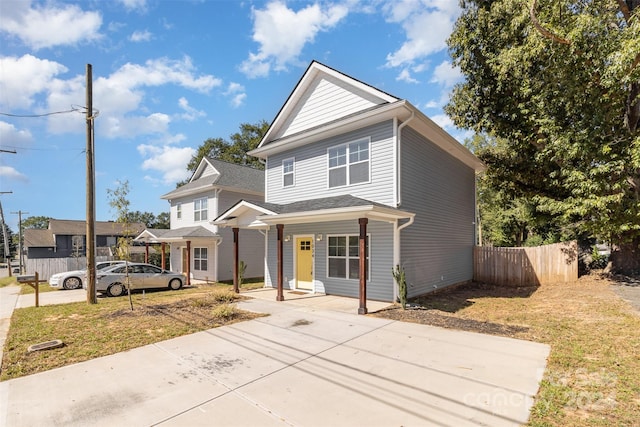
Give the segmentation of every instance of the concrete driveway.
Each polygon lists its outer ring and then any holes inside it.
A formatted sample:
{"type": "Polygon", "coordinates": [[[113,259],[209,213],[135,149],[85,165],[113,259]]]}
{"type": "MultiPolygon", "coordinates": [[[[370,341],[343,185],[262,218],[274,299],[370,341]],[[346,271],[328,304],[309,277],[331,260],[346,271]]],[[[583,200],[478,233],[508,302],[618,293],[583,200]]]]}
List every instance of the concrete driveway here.
{"type": "Polygon", "coordinates": [[[270,316],[181,337],[117,354],[26,377],[0,383],[0,426],[58,425],[71,426],[221,425],[259,426],[282,425],[307,426],[388,426],[409,425],[458,426],[470,425],[515,426],[526,422],[550,349],[542,344],[355,315],[358,300],[328,296],[275,302],[268,291],[256,291],[255,299],[240,303],[242,309],[266,313],[270,316]]]}

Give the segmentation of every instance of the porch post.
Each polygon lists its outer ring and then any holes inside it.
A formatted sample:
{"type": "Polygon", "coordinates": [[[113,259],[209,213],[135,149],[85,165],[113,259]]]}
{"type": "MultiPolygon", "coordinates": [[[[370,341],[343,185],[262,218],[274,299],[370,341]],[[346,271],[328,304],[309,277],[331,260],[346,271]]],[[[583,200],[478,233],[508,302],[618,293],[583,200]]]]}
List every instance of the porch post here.
{"type": "Polygon", "coordinates": [[[359,218],[359,225],[360,227],[359,234],[359,303],[358,314],[367,314],[366,299],[367,264],[366,262],[367,248],[367,230],[368,218],[359,218]]]}
{"type": "Polygon", "coordinates": [[[161,242],[161,268],[164,269],[165,269],[166,261],[166,244],[165,242],[161,242]]]}
{"type": "Polygon", "coordinates": [[[149,263],[149,243],[147,242],[145,242],[145,263],[149,263]]]}
{"type": "Polygon", "coordinates": [[[239,244],[238,240],[239,234],[239,228],[235,227],[232,228],[233,234],[233,251],[234,255],[233,262],[233,290],[235,293],[239,293],[239,271],[238,267],[239,259],[239,244]]]}
{"type": "Polygon", "coordinates": [[[276,301],[284,301],[283,290],[283,232],[284,224],[276,224],[277,232],[277,294],[276,301]]]}
{"type": "Polygon", "coordinates": [[[187,247],[186,262],[186,281],[187,287],[191,285],[190,279],[190,275],[191,255],[190,256],[191,250],[191,241],[187,239],[186,243],[187,247]]]}

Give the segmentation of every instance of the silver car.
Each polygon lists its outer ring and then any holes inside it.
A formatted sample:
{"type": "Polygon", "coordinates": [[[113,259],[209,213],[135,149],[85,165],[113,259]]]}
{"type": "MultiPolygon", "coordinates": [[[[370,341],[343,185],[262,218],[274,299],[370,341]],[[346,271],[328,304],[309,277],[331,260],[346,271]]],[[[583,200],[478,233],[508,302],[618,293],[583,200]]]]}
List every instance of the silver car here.
{"type": "Polygon", "coordinates": [[[150,289],[159,289],[164,288],[174,290],[180,289],[186,282],[186,276],[181,273],[177,273],[162,269],[154,265],[141,263],[127,263],[126,265],[122,265],[103,270],[97,273],[96,278],[96,292],[116,297],[126,294],[127,290],[127,272],[131,290],[150,289]]]}
{"type": "MultiPolygon", "coordinates": [[[[58,273],[51,276],[48,281],[50,286],[56,288],[61,288],[66,290],[79,289],[86,286],[84,279],[86,276],[86,268],[81,270],[77,270],[58,273]]],[[[96,271],[124,263],[124,261],[105,261],[96,263],[96,271]]]]}

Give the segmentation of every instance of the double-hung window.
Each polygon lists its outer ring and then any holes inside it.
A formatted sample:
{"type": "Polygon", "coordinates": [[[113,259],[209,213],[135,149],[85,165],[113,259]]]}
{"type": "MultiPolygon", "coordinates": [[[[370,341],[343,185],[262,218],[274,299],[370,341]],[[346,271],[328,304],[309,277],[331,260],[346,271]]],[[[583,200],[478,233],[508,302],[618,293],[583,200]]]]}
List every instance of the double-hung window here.
{"type": "Polygon", "coordinates": [[[182,205],[181,203],[177,203],[176,206],[176,217],[178,220],[182,219],[182,205]]]}
{"type": "MultiPolygon", "coordinates": [[[[343,236],[328,236],[328,276],[334,278],[355,279],[359,279],[359,235],[345,235],[343,236]]],[[[367,236],[367,252],[366,267],[368,272],[369,266],[369,260],[370,254],[369,243],[369,239],[367,236]]],[[[369,272],[366,276],[369,277],[369,272]]]]}
{"type": "Polygon", "coordinates": [[[194,270],[205,271],[208,269],[208,248],[194,248],[194,270]]]}
{"type": "Polygon", "coordinates": [[[283,183],[283,187],[293,186],[295,182],[295,159],[291,158],[287,159],[283,159],[282,163],[283,183]]]}
{"type": "Polygon", "coordinates": [[[200,199],[194,199],[194,221],[198,222],[199,221],[205,221],[208,219],[207,206],[208,198],[202,198],[200,199]]]}
{"type": "Polygon", "coordinates": [[[356,184],[370,181],[370,143],[368,138],[342,145],[334,147],[328,148],[328,160],[329,188],[356,184]]]}

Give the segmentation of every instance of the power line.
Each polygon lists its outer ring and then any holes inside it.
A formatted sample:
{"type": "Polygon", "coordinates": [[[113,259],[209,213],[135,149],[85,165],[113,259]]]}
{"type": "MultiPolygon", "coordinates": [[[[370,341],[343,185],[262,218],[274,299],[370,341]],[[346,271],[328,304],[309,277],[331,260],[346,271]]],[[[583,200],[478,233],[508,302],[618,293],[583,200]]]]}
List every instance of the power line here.
{"type": "Polygon", "coordinates": [[[0,115],[11,117],[20,118],[38,118],[43,117],[60,114],[65,114],[69,113],[76,112],[84,113],[85,107],[79,108],[73,108],[69,110],[58,111],[39,114],[33,114],[27,115],[15,114],[0,112],[0,115]]]}

